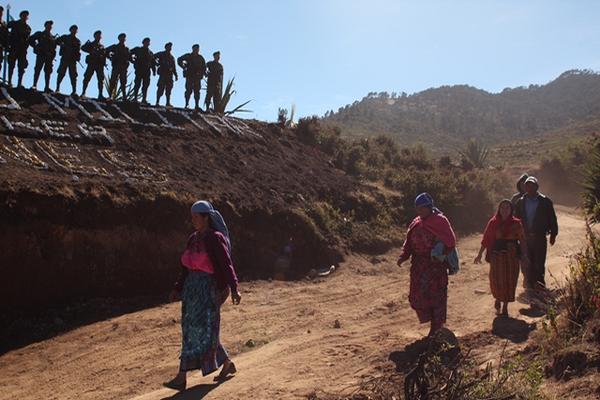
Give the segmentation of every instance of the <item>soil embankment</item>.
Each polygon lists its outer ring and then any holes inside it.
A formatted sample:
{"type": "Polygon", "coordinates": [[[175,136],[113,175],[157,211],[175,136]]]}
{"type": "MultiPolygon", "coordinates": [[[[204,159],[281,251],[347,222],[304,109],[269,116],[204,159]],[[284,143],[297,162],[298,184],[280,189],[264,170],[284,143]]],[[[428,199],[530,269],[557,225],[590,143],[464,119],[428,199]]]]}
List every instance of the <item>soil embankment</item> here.
{"type": "Polygon", "coordinates": [[[313,202],[322,200],[341,205],[356,187],[354,181],[332,166],[321,152],[300,142],[293,133],[267,123],[196,113],[187,110],[144,107],[135,104],[107,103],[2,87],[0,98],[0,314],[10,321],[21,313],[90,298],[107,296],[116,297],[155,294],[167,292],[178,271],[178,257],[192,228],[188,221],[190,203],[198,199],[209,199],[221,210],[232,229],[234,255],[242,280],[271,276],[274,262],[290,237],[294,238],[294,258],[289,275],[298,276],[313,268],[320,268],[340,261],[342,253],[316,231],[301,209],[313,202]]]}
{"type": "MultiPolygon", "coordinates": [[[[211,377],[203,378],[195,374],[189,378],[189,391],[177,394],[160,386],[177,370],[180,341],[179,302],[154,308],[82,327],[60,336],[10,352],[0,357],[0,399],[129,399],[145,400],[166,399],[300,399],[316,392],[320,397],[328,393],[348,394],[360,389],[361,384],[391,368],[389,354],[422,337],[428,328],[419,325],[407,301],[408,283],[408,265],[400,269],[395,264],[397,250],[379,257],[351,256],[336,273],[326,280],[290,282],[260,281],[242,284],[243,301],[239,307],[225,305],[222,317],[222,341],[232,354],[239,370],[237,376],[216,387],[211,377]],[[340,328],[334,328],[335,319],[340,321],[340,328]]],[[[483,364],[489,360],[497,360],[506,340],[509,350],[524,348],[532,331],[540,327],[540,317],[526,316],[528,306],[518,302],[511,304],[509,319],[496,319],[488,287],[487,266],[472,264],[481,238],[474,235],[461,238],[459,244],[463,263],[461,272],[450,280],[448,325],[459,336],[473,337],[481,343],[474,356],[483,364]]],[[[583,246],[584,223],[575,210],[558,207],[561,232],[555,246],[549,249],[548,270],[560,282],[567,268],[569,256],[583,246]]]]}

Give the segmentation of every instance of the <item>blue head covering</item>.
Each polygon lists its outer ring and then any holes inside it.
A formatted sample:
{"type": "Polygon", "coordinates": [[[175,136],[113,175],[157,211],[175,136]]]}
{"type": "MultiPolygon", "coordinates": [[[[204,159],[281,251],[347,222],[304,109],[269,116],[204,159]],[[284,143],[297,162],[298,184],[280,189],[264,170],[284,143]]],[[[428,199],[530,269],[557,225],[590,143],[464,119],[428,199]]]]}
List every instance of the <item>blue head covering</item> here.
{"type": "Polygon", "coordinates": [[[415,198],[415,207],[419,207],[423,206],[431,208],[433,208],[434,204],[433,198],[426,192],[424,192],[420,194],[415,198]]]}
{"type": "Polygon", "coordinates": [[[208,214],[210,218],[210,227],[215,230],[223,234],[225,237],[230,254],[231,254],[231,243],[228,228],[222,216],[219,211],[215,210],[211,203],[205,200],[201,200],[194,203],[191,208],[192,213],[204,214],[208,214]]]}
{"type": "Polygon", "coordinates": [[[415,198],[415,207],[429,207],[435,213],[441,213],[441,211],[434,206],[434,201],[431,195],[426,192],[424,192],[420,194],[415,198]]]}

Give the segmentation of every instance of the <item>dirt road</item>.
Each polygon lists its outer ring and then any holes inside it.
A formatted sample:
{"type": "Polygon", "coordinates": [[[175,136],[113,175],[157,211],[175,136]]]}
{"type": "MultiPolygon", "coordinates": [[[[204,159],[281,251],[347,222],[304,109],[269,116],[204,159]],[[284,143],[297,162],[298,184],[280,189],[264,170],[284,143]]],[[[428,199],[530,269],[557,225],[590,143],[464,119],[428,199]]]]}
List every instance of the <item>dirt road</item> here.
{"type": "MultiPolygon", "coordinates": [[[[216,387],[211,378],[192,374],[188,379],[189,390],[179,394],[160,386],[177,371],[180,342],[179,304],[172,304],[127,315],[80,328],[49,340],[7,353],[0,358],[0,399],[103,399],[134,399],[138,400],[175,399],[303,399],[310,393],[348,393],[355,389],[361,380],[378,374],[391,352],[425,335],[429,329],[419,324],[407,301],[408,285],[408,264],[400,269],[394,264],[398,251],[379,257],[351,256],[334,275],[321,281],[285,282],[257,282],[242,284],[243,303],[237,307],[227,304],[222,312],[222,341],[233,356],[239,371],[237,376],[216,387]],[[341,328],[334,328],[334,320],[339,320],[341,328]]],[[[479,247],[480,236],[471,236],[459,240],[463,264],[460,274],[450,279],[448,325],[458,336],[491,330],[495,315],[488,285],[486,265],[474,265],[472,261],[479,247]]],[[[574,210],[558,207],[561,232],[556,245],[549,250],[548,269],[559,281],[564,276],[569,255],[583,246],[585,231],[583,221],[574,210]]],[[[523,315],[518,311],[526,306],[517,302],[512,304],[510,310],[512,324],[533,326],[537,319],[523,315]]]]}

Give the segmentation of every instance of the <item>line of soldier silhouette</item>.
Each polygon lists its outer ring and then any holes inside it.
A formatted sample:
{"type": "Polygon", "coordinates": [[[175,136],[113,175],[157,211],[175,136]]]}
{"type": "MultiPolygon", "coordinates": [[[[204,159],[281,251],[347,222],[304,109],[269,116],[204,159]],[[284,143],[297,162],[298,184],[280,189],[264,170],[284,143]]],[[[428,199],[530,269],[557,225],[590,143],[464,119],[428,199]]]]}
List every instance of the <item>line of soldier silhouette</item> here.
{"type": "Polygon", "coordinates": [[[178,78],[177,65],[182,68],[185,81],[185,107],[188,108],[192,93],[194,94],[195,108],[200,109],[200,94],[202,78],[207,77],[205,104],[208,112],[212,102],[213,110],[218,110],[222,95],[223,67],[220,63],[220,51],[213,53],[213,60],[207,63],[200,53],[200,47],[197,43],[192,46],[192,51],[181,56],[176,61],[172,53],[172,43],[166,43],[163,51],[154,54],[150,49],[150,38],[144,38],[141,45],[130,50],[126,45],[126,33],[118,34],[118,43],[105,48],[102,42],[102,34],[100,30],[94,32],[93,38],[82,45],[77,35],[78,29],[77,25],[72,25],[69,30],[69,34],[58,36],[52,33],[53,21],[49,20],[44,23],[44,30],[31,34],[31,28],[28,24],[29,12],[25,10],[20,12],[19,19],[6,23],[2,21],[4,8],[0,6],[0,69],[6,52],[8,57],[8,85],[12,86],[13,75],[16,66],[18,73],[17,87],[22,87],[23,77],[28,66],[27,53],[31,45],[36,56],[32,89],[37,90],[38,82],[43,69],[45,82],[44,91],[50,92],[50,80],[56,56],[56,48],[60,48],[60,61],[57,73],[56,92],[60,92],[61,84],[68,70],[72,90],[71,95],[77,97],[77,65],[80,61],[82,51],[86,53],[85,61],[87,65],[83,77],[83,84],[81,96],[85,96],[89,84],[95,73],[98,87],[98,99],[104,100],[103,92],[105,76],[104,71],[107,59],[111,61],[112,70],[109,80],[109,95],[116,92],[118,82],[123,100],[127,100],[127,81],[129,64],[133,63],[135,76],[132,101],[138,102],[140,89],[143,104],[148,104],[147,95],[152,75],[158,74],[156,105],[159,105],[162,95],[166,95],[166,106],[171,107],[171,93],[174,83],[178,78]]]}

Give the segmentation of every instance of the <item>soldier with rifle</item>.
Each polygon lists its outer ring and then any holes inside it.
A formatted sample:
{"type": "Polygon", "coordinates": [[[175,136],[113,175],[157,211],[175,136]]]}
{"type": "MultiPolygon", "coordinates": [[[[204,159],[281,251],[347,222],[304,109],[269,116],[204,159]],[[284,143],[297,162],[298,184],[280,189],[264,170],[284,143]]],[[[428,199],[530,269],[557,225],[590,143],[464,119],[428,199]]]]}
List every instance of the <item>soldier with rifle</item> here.
{"type": "Polygon", "coordinates": [[[9,33],[7,24],[3,20],[4,7],[0,6],[0,70],[3,65],[5,52],[7,51],[9,43],[9,33]]]}
{"type": "Polygon", "coordinates": [[[98,86],[98,100],[104,100],[103,94],[102,96],[104,80],[104,69],[106,62],[105,47],[101,44],[102,32],[99,30],[94,33],[94,41],[87,41],[81,48],[81,50],[87,53],[86,59],[87,67],[84,73],[82,96],[85,96],[87,87],[94,73],[96,74],[98,86]]]}
{"type": "Polygon", "coordinates": [[[118,43],[110,46],[106,48],[106,56],[111,60],[112,68],[111,76],[109,84],[109,98],[116,94],[116,88],[117,80],[120,81],[120,85],[123,101],[127,101],[127,70],[129,65],[130,55],[129,48],[125,45],[126,37],[126,33],[120,33],[118,36],[118,43]]]}
{"type": "Polygon", "coordinates": [[[76,88],[77,84],[77,78],[78,74],[77,69],[77,64],[81,57],[81,43],[77,36],[78,29],[77,25],[72,25],[69,30],[70,34],[66,34],[61,36],[57,39],[57,43],[60,48],[60,63],[58,69],[56,92],[59,92],[61,83],[65,76],[68,69],[72,89],[71,96],[77,96],[76,88]]]}
{"type": "Polygon", "coordinates": [[[15,67],[18,62],[18,87],[22,87],[22,79],[28,65],[27,55],[29,44],[29,38],[31,34],[31,29],[27,22],[29,15],[29,11],[25,10],[20,12],[20,19],[15,21],[11,21],[8,23],[9,35],[9,43],[8,66],[9,67],[8,76],[9,85],[12,85],[12,78],[15,67]]]}
{"type": "Polygon", "coordinates": [[[159,80],[158,81],[156,105],[158,106],[164,92],[166,95],[166,106],[171,108],[170,98],[173,85],[173,76],[177,81],[178,77],[175,60],[171,53],[172,47],[172,43],[170,42],[165,44],[165,50],[155,54],[155,63],[158,67],[159,80]]]}
{"type": "Polygon", "coordinates": [[[53,65],[56,54],[56,50],[57,42],[56,38],[52,33],[53,21],[49,20],[44,23],[44,31],[38,31],[29,37],[29,44],[33,48],[36,55],[36,60],[34,70],[33,84],[32,89],[36,89],[41,71],[44,70],[45,81],[44,92],[50,92],[50,79],[53,69],[53,65]]]}
{"type": "Polygon", "coordinates": [[[147,99],[147,92],[150,84],[151,74],[156,76],[156,67],[154,63],[154,54],[150,49],[150,38],[147,37],[142,40],[142,46],[139,46],[132,49],[130,53],[130,60],[134,65],[135,74],[134,89],[134,101],[136,101],[137,103],[140,86],[142,87],[142,104],[148,104],[147,99]]]}
{"type": "Polygon", "coordinates": [[[210,112],[210,104],[212,99],[213,105],[213,110],[215,111],[219,110],[222,96],[222,87],[224,70],[222,64],[220,64],[220,52],[218,51],[213,54],[213,61],[207,62],[207,93],[205,101],[206,107],[206,111],[210,112]]]}
{"type": "Polygon", "coordinates": [[[204,58],[200,53],[200,47],[197,43],[192,46],[192,52],[184,54],[177,59],[177,63],[183,70],[183,75],[186,79],[185,86],[185,108],[188,108],[190,99],[192,92],[194,93],[195,105],[195,110],[199,109],[201,82],[206,72],[206,63],[204,58]]]}

